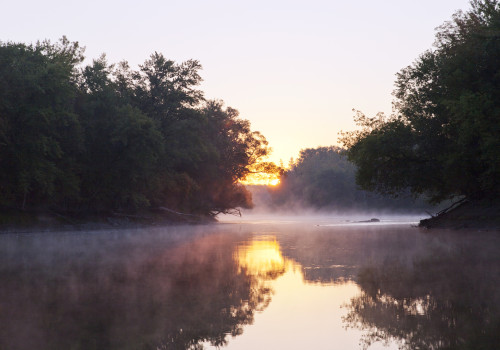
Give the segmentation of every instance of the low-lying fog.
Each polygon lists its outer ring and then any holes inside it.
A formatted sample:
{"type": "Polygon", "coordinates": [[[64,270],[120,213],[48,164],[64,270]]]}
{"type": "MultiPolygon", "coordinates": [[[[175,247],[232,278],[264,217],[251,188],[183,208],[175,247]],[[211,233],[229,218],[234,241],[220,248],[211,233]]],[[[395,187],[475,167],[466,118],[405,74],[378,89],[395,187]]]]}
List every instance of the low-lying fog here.
{"type": "MultiPolygon", "coordinates": [[[[272,191],[269,187],[254,185],[246,188],[251,192],[254,205],[253,209],[241,209],[241,215],[218,215],[217,219],[221,222],[255,223],[308,223],[320,225],[357,224],[387,224],[404,223],[417,224],[420,220],[428,218],[433,214],[446,207],[447,203],[437,207],[429,205],[423,205],[421,200],[412,207],[411,200],[405,200],[399,208],[396,201],[393,208],[357,205],[332,207],[315,208],[309,204],[305,203],[303,199],[289,198],[285,202],[277,204],[273,199],[272,191]]],[[[391,202],[389,198],[382,203],[386,205],[391,202]]]]}
{"type": "Polygon", "coordinates": [[[366,225],[399,224],[407,223],[417,225],[420,220],[430,217],[428,213],[420,213],[396,214],[388,212],[367,211],[365,212],[358,211],[342,212],[315,211],[311,209],[304,209],[300,211],[277,211],[257,210],[251,209],[249,210],[241,209],[241,216],[230,214],[219,214],[216,219],[222,223],[247,223],[251,224],[270,223],[305,223],[319,225],[366,225]]]}

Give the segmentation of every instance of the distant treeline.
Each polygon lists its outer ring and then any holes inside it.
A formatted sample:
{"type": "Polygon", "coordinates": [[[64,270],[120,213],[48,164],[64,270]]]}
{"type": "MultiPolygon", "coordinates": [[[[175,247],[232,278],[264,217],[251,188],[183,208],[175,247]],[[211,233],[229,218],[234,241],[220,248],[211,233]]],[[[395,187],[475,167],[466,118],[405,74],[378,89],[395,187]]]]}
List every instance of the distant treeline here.
{"type": "Polygon", "coordinates": [[[305,149],[301,151],[298,159],[292,162],[290,169],[282,176],[280,185],[269,189],[270,196],[269,200],[272,206],[282,209],[293,208],[306,208],[340,210],[398,210],[402,211],[423,210],[431,208],[422,198],[415,199],[405,192],[400,193],[396,198],[392,196],[385,196],[361,190],[356,186],[356,166],[347,160],[346,151],[340,147],[331,146],[311,149],[305,149]]]}
{"type": "Polygon", "coordinates": [[[200,62],[193,60],[179,63],[166,59],[162,54],[154,53],[135,71],[125,62],[109,65],[104,55],[83,68],[83,48],[63,37],[57,44],[46,41],[28,45],[21,43],[0,43],[0,207],[27,210],[51,210],[68,213],[130,212],[162,206],[180,211],[207,215],[231,211],[234,207],[251,207],[251,196],[238,181],[261,166],[269,170],[269,163],[261,163],[269,151],[265,138],[258,132],[251,131],[249,121],[239,118],[236,109],[224,108],[222,101],[206,101],[197,87],[202,80],[199,74],[200,62]]]}

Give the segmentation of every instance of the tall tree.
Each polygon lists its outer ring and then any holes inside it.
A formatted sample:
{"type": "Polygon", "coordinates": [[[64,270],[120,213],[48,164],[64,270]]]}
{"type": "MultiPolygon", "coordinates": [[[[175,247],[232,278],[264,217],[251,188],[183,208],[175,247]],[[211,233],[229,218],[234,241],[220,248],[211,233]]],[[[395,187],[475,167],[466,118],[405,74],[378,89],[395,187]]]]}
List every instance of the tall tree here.
{"type": "Polygon", "coordinates": [[[75,161],[76,154],[81,146],[81,138],[79,121],[73,110],[73,103],[76,91],[77,64],[83,60],[83,49],[75,42],[70,42],[65,37],[55,44],[45,41],[31,45],[8,43],[0,43],[0,169],[0,181],[1,203],[20,208],[28,206],[42,206],[56,202],[62,203],[69,199],[78,197],[79,183],[75,161]]]}
{"type": "Polygon", "coordinates": [[[490,197],[495,199],[500,193],[499,179],[500,175],[500,82],[500,3],[492,0],[473,0],[470,12],[456,12],[451,21],[447,22],[439,28],[436,37],[435,48],[424,53],[411,65],[404,69],[397,75],[395,95],[396,113],[386,120],[380,117],[370,118],[358,113],[357,121],[362,130],[346,133],[340,138],[349,149],[349,157],[358,167],[357,181],[365,189],[393,193],[408,188],[415,194],[427,193],[434,202],[457,196],[475,199],[490,197]]]}
{"type": "Polygon", "coordinates": [[[64,38],[58,43],[43,42],[32,45],[8,43],[0,45],[0,205],[24,209],[48,209],[76,213],[86,212],[133,211],[163,206],[178,210],[207,215],[229,211],[234,207],[251,205],[250,194],[237,182],[251,172],[274,168],[273,164],[263,161],[270,150],[264,137],[258,132],[251,130],[249,122],[239,118],[237,111],[230,108],[224,109],[221,102],[206,102],[198,86],[201,81],[199,61],[191,60],[178,64],[155,52],[137,71],[131,70],[126,62],[109,66],[104,55],[82,68],[83,49],[64,38]]]}
{"type": "Polygon", "coordinates": [[[300,208],[306,207],[318,209],[353,210],[353,209],[372,210],[388,209],[409,211],[418,209],[423,210],[422,201],[414,201],[406,195],[401,196],[397,199],[378,195],[357,189],[355,181],[356,167],[346,159],[345,150],[335,146],[301,150],[299,157],[291,165],[281,178],[281,182],[279,186],[269,189],[272,204],[277,207],[300,208]]]}
{"type": "Polygon", "coordinates": [[[84,68],[81,75],[80,96],[77,108],[85,134],[85,150],[80,161],[82,165],[82,204],[86,209],[101,210],[131,210],[149,206],[152,193],[158,190],[157,175],[158,163],[163,154],[163,139],[156,123],[130,104],[119,93],[117,83],[110,78],[113,66],[109,66],[104,55],[90,65],[84,68]]]}
{"type": "Polygon", "coordinates": [[[237,207],[252,207],[251,194],[238,182],[245,179],[251,173],[262,171],[274,172],[279,170],[276,166],[265,161],[271,151],[267,141],[261,133],[251,130],[249,121],[239,117],[239,112],[231,107],[224,108],[222,101],[208,101],[201,111],[205,120],[203,130],[205,149],[202,166],[203,172],[198,173],[197,179],[204,194],[201,203],[210,203],[212,213],[228,212],[237,207]]]}
{"type": "Polygon", "coordinates": [[[193,107],[203,100],[203,93],[196,88],[202,81],[199,71],[202,68],[200,63],[195,60],[189,60],[179,64],[165,58],[162,54],[155,52],[144,64],[140,66],[140,71],[135,73],[135,78],[137,82],[136,94],[142,110],[152,118],[160,121],[162,125],[166,125],[173,120],[182,118],[182,113],[185,108],[193,107]]]}

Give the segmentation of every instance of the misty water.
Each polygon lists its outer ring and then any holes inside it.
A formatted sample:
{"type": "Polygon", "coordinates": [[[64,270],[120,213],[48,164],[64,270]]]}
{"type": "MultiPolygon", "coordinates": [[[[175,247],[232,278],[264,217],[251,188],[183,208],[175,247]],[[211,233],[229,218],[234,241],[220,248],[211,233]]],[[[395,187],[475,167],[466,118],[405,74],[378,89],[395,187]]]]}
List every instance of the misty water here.
{"type": "Polygon", "coordinates": [[[195,226],[43,233],[12,233],[0,235],[0,349],[210,349],[214,348],[243,349],[494,349],[499,344],[500,266],[500,237],[496,232],[427,231],[414,227],[416,218],[381,218],[381,222],[363,223],[328,216],[301,218],[289,216],[277,218],[255,217],[223,221],[217,224],[195,226]]]}

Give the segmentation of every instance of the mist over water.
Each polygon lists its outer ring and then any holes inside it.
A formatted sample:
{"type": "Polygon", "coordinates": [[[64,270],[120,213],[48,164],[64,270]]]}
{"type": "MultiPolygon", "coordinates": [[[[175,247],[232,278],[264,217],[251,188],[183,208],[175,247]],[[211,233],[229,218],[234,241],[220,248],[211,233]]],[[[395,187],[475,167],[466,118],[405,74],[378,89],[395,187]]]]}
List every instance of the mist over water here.
{"type": "Polygon", "coordinates": [[[259,224],[269,223],[327,225],[331,226],[336,225],[348,226],[365,225],[384,225],[399,224],[418,225],[420,220],[430,217],[428,213],[423,212],[395,213],[388,210],[350,210],[346,211],[330,210],[316,210],[309,207],[299,207],[297,206],[292,209],[272,209],[268,207],[259,206],[254,209],[242,209],[241,216],[235,215],[218,215],[217,218],[221,223],[236,223],[259,224]],[[371,222],[369,222],[373,219],[377,219],[371,222]]]}
{"type": "Polygon", "coordinates": [[[411,225],[419,219],[412,216],[376,216],[381,222],[359,223],[373,215],[348,216],[325,214],[303,217],[295,215],[267,216],[244,213],[244,217],[222,216],[220,224],[123,230],[114,230],[0,235],[0,349],[208,349],[220,347],[231,349],[274,349],[335,348],[342,349],[493,348],[488,346],[498,343],[500,292],[500,239],[495,232],[424,231],[411,225]]]}
{"type": "MultiPolygon", "coordinates": [[[[288,198],[284,203],[277,204],[273,199],[273,189],[267,186],[248,186],[254,205],[253,209],[241,209],[241,217],[230,215],[220,215],[216,218],[222,222],[257,223],[270,223],[274,222],[287,223],[308,223],[324,225],[364,224],[361,222],[373,219],[381,220],[379,224],[407,223],[415,226],[419,221],[430,217],[430,213],[435,213],[443,208],[437,207],[429,205],[423,207],[421,202],[413,206],[408,202],[401,203],[401,207],[390,207],[384,206],[391,202],[387,199],[378,207],[374,205],[358,205],[342,206],[340,202],[333,206],[316,207],[299,197],[288,198]]],[[[332,205],[336,202],[332,201],[332,205]]]]}

